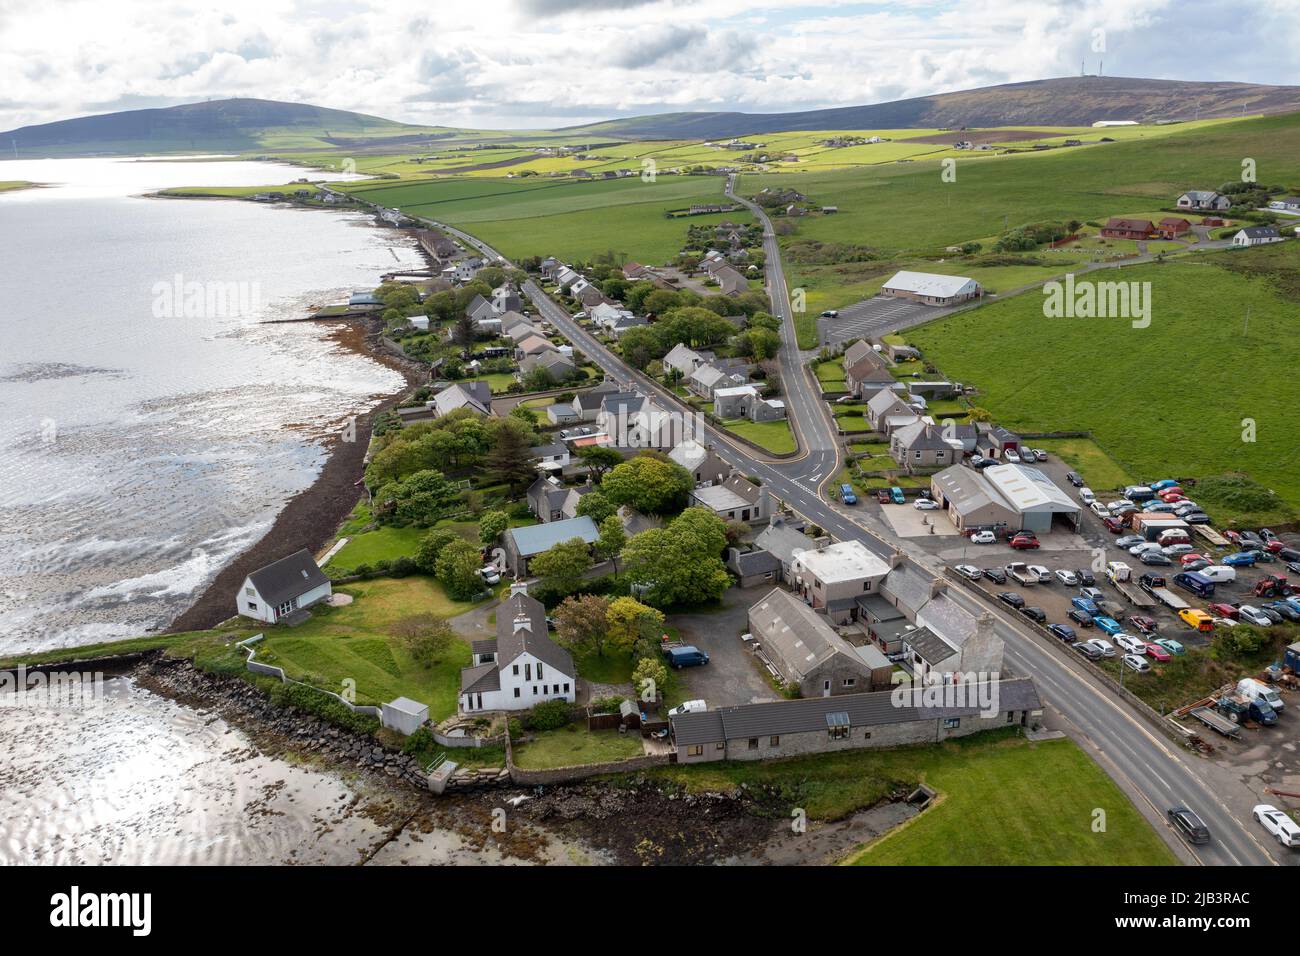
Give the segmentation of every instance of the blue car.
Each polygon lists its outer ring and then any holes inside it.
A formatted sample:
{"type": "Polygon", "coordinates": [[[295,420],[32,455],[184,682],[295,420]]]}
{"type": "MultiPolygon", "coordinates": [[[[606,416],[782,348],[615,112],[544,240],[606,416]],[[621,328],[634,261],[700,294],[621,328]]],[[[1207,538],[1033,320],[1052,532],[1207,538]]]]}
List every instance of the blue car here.
{"type": "Polygon", "coordinates": [[[1257,560],[1257,556],[1256,552],[1244,551],[1228,555],[1221,560],[1221,563],[1226,566],[1235,567],[1243,566],[1248,567],[1253,567],[1257,560]]]}
{"type": "Polygon", "coordinates": [[[1095,616],[1098,612],[1098,607],[1096,603],[1090,599],[1082,597],[1076,597],[1071,600],[1071,605],[1075,608],[1095,616]]]}
{"type": "Polygon", "coordinates": [[[1067,625],[1061,624],[1052,624],[1047,628],[1051,633],[1063,641],[1068,642],[1074,642],[1076,639],[1076,634],[1073,628],[1067,625]]]}
{"type": "Polygon", "coordinates": [[[1177,486],[1179,482],[1172,479],[1164,479],[1151,483],[1149,486],[1152,491],[1158,492],[1166,488],[1177,486]]]}
{"type": "Polygon", "coordinates": [[[852,485],[845,483],[840,485],[841,498],[842,502],[847,505],[856,505],[857,501],[852,485]]]}
{"type": "Polygon", "coordinates": [[[1156,500],[1151,500],[1142,505],[1142,511],[1150,513],[1170,513],[1176,510],[1177,505],[1156,500]]]}
{"type": "Polygon", "coordinates": [[[1103,616],[1096,616],[1094,619],[1094,625],[1109,635],[1114,635],[1122,632],[1122,627],[1119,622],[1109,617],[1103,616]]]}

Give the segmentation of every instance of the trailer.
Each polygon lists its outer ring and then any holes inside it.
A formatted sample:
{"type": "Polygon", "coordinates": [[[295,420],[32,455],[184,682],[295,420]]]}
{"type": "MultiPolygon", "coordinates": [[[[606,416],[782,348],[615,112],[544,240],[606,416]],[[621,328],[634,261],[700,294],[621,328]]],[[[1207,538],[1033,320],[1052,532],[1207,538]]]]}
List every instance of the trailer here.
{"type": "Polygon", "coordinates": [[[1218,547],[1232,547],[1231,542],[1229,541],[1208,525],[1198,525],[1190,525],[1194,532],[1211,544],[1218,547]]]}
{"type": "Polygon", "coordinates": [[[1123,597],[1136,607],[1145,609],[1156,607],[1156,601],[1132,582],[1131,568],[1123,562],[1108,562],[1106,572],[1108,580],[1123,597]]]}
{"type": "Polygon", "coordinates": [[[1231,738],[1240,738],[1240,727],[1207,705],[1192,709],[1189,715],[1216,732],[1223,736],[1231,738]]]}
{"type": "Polygon", "coordinates": [[[1143,574],[1139,581],[1141,588],[1154,599],[1162,603],[1176,613],[1182,610],[1190,608],[1191,605],[1166,586],[1165,580],[1162,576],[1150,574],[1143,574]]]}

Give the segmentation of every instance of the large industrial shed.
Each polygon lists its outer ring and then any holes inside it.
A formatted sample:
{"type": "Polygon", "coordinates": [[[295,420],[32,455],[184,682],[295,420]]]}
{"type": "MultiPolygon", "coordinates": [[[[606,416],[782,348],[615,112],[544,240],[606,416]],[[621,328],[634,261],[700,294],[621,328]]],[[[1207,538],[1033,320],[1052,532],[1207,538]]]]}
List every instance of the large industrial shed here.
{"type": "Polygon", "coordinates": [[[968,277],[917,272],[904,270],[898,272],[882,286],[881,295],[906,299],[934,306],[946,306],[958,304],[980,296],[983,290],[977,281],[968,277]]]}
{"type": "Polygon", "coordinates": [[[1049,533],[1055,525],[1076,531],[1081,517],[1081,507],[1039,469],[1017,464],[991,466],[981,471],[957,465],[932,476],[932,494],[944,507],[953,523],[961,529],[1002,523],[1011,528],[1049,533]]]}

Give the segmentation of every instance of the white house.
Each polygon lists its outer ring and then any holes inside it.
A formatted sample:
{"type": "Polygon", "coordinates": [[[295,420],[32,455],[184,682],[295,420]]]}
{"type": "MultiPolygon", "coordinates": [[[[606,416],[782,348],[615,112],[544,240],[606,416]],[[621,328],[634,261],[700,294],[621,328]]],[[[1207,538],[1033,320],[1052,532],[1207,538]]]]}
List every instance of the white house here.
{"type": "Polygon", "coordinates": [[[1276,229],[1270,226],[1254,226],[1241,229],[1232,237],[1232,246],[1237,247],[1246,247],[1273,243],[1282,241],[1282,238],[1276,229]]]}
{"type": "Polygon", "coordinates": [[[572,703],[576,700],[576,672],[571,655],[548,637],[545,606],[526,593],[526,585],[512,585],[511,596],[496,609],[496,639],[472,642],[472,666],[463,669],[459,705],[462,712],[527,710],[544,701],[563,700],[572,703]]]}
{"type": "Polygon", "coordinates": [[[237,614],[270,624],[274,624],[295,612],[327,599],[332,595],[331,583],[318,566],[310,553],[304,549],[251,573],[245,579],[237,597],[237,614]]]}

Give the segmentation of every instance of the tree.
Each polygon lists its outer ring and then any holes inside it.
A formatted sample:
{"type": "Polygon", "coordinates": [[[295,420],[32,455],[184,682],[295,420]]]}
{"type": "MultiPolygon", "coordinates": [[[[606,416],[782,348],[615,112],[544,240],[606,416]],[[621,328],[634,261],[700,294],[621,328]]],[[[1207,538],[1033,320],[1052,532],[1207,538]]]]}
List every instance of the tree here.
{"type": "Polygon", "coordinates": [[[519,491],[529,486],[537,478],[536,459],[530,452],[534,433],[525,423],[516,418],[508,417],[497,422],[494,442],[484,461],[489,472],[495,479],[508,485],[512,491],[519,491]]]}
{"type": "Polygon", "coordinates": [[[659,315],[680,307],[682,303],[681,297],[677,292],[663,289],[657,289],[644,297],[642,304],[644,311],[652,314],[659,315]]]}
{"type": "Polygon", "coordinates": [[[645,600],[653,606],[693,605],[716,599],[730,586],[730,578],[719,556],[726,542],[725,527],[718,517],[706,509],[692,508],[685,511],[665,528],[654,528],[633,536],[622,552],[626,573],[635,584],[643,588],[645,600]]]}
{"type": "Polygon", "coordinates": [[[486,547],[492,546],[510,525],[510,517],[505,511],[493,510],[482,514],[479,520],[479,534],[480,542],[486,547]]]}
{"type": "Polygon", "coordinates": [[[668,526],[690,551],[703,557],[719,557],[727,545],[726,523],[711,510],[701,507],[692,507],[686,509],[668,526]]]}
{"type": "Polygon", "coordinates": [[[483,588],[483,582],[479,573],[481,560],[479,550],[466,540],[458,538],[443,548],[437,560],[437,577],[449,596],[455,600],[469,600],[483,588]]]}
{"type": "Polygon", "coordinates": [[[691,474],[681,466],[664,457],[652,455],[638,455],[614,468],[604,476],[601,486],[607,498],[616,506],[627,505],[646,514],[661,514],[680,508],[694,484],[691,474]]]}
{"type": "Polygon", "coordinates": [[[475,341],[477,330],[475,322],[469,315],[462,313],[456,320],[453,326],[451,336],[455,343],[465,348],[469,348],[475,341]]]}
{"type": "Polygon", "coordinates": [[[400,521],[423,527],[432,525],[445,515],[457,498],[457,491],[440,472],[431,469],[415,473],[393,487],[393,512],[400,521]]]}
{"type": "Polygon", "coordinates": [[[623,462],[623,455],[613,448],[598,446],[588,446],[578,451],[578,458],[588,469],[589,475],[593,482],[599,483],[605,474],[610,470],[623,462]]]}
{"type": "Polygon", "coordinates": [[[657,651],[664,630],[665,618],[661,612],[640,602],[633,598],[624,596],[614,599],[610,604],[607,612],[608,638],[612,646],[631,652],[638,647],[649,648],[652,654],[657,651]]]}
{"type": "Polygon", "coordinates": [[[603,655],[608,627],[607,616],[609,602],[602,595],[567,596],[554,611],[556,637],[558,642],[575,654],[584,655],[588,654],[603,655]]]}
{"type": "Polygon", "coordinates": [[[456,634],[446,618],[425,612],[401,618],[392,625],[391,633],[400,640],[410,656],[419,666],[428,669],[440,661],[456,639],[456,634]]]}
{"type": "Polygon", "coordinates": [[[576,509],[576,516],[588,516],[599,526],[608,518],[616,514],[616,508],[600,490],[594,490],[580,497],[576,509]]]}
{"type": "Polygon", "coordinates": [[[591,568],[592,563],[589,545],[580,538],[557,543],[546,551],[533,557],[529,563],[529,570],[541,579],[541,587],[559,594],[569,594],[576,590],[586,572],[591,568]]]}
{"type": "Polygon", "coordinates": [[[661,660],[650,657],[646,657],[639,660],[632,671],[632,680],[638,699],[649,702],[658,698],[662,693],[668,679],[668,670],[661,660]]]}
{"type": "Polygon", "coordinates": [[[617,575],[617,557],[627,543],[627,535],[621,518],[616,514],[611,514],[598,524],[600,534],[595,546],[597,552],[602,558],[614,561],[614,570],[617,575]]]}
{"type": "Polygon", "coordinates": [[[437,560],[443,549],[459,536],[449,528],[433,529],[421,539],[414,555],[415,563],[420,570],[431,575],[437,573],[437,560]]]}

